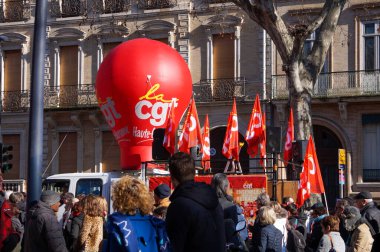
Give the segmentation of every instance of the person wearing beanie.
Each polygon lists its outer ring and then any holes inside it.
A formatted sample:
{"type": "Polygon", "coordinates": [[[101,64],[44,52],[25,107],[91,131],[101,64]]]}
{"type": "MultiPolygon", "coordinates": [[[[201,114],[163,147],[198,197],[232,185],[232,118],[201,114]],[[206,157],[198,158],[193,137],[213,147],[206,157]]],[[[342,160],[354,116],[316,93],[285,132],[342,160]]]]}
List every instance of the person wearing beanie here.
{"type": "Polygon", "coordinates": [[[169,198],[171,194],[171,192],[170,187],[166,184],[159,184],[154,190],[154,194],[155,206],[156,208],[163,207],[167,207],[170,205],[170,201],[169,198]]]}
{"type": "Polygon", "coordinates": [[[348,252],[360,251],[367,252],[371,251],[373,244],[374,239],[372,237],[373,230],[371,226],[366,219],[361,216],[359,209],[353,206],[346,206],[344,209],[342,216],[343,216],[344,225],[345,229],[350,233],[346,242],[347,247],[346,250],[348,252]]]}
{"type": "Polygon", "coordinates": [[[377,207],[375,203],[373,201],[372,194],[368,191],[363,191],[358,194],[354,197],[355,203],[355,204],[360,210],[362,217],[366,218],[369,223],[370,223],[375,232],[375,235],[373,236],[374,240],[372,251],[380,251],[380,211],[377,207]]]}
{"type": "Polygon", "coordinates": [[[47,252],[67,252],[67,250],[61,226],[59,224],[56,215],[60,205],[60,194],[50,190],[46,190],[41,193],[40,200],[34,205],[30,209],[28,213],[29,217],[24,237],[25,238],[24,242],[23,251],[28,252],[42,251],[47,252]]]}

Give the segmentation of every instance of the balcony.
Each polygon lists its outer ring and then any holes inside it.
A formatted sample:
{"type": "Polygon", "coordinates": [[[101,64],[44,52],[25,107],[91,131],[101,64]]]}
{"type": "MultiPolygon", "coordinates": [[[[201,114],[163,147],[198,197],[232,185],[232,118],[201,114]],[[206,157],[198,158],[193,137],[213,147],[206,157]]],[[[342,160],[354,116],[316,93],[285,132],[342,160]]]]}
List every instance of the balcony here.
{"type": "Polygon", "coordinates": [[[117,13],[126,12],[130,9],[131,4],[130,0],[93,0],[91,4],[92,4],[92,12],[95,13],[102,14],[117,13]]]}
{"type": "Polygon", "coordinates": [[[29,0],[10,0],[12,1],[6,0],[8,1],[1,1],[0,6],[0,21],[1,23],[12,22],[25,21],[31,18],[31,9],[29,0]]]}
{"type": "Polygon", "coordinates": [[[76,17],[84,15],[84,14],[86,10],[86,4],[85,0],[51,0],[50,6],[50,10],[51,16],[57,18],[76,17]]]}
{"type": "Polygon", "coordinates": [[[241,100],[245,98],[245,94],[246,80],[243,76],[239,78],[223,79],[215,79],[201,80],[200,82],[193,85],[193,89],[194,97],[196,102],[202,102],[223,101],[231,101],[234,97],[238,100],[241,100]]]}
{"type": "Polygon", "coordinates": [[[176,6],[176,0],[138,0],[138,6],[140,9],[144,9],[146,10],[151,9],[155,9],[170,8],[176,6]]]}
{"type": "MultiPolygon", "coordinates": [[[[65,109],[79,108],[97,107],[98,105],[95,93],[95,88],[93,84],[87,84],[78,86],[77,85],[69,86],[44,86],[44,109],[58,109],[60,108],[65,109]]],[[[30,89],[25,91],[5,91],[1,92],[2,108],[1,110],[4,112],[15,112],[28,111],[30,106],[30,89]]]]}
{"type": "MultiPolygon", "coordinates": [[[[366,96],[376,96],[380,95],[380,70],[375,70],[371,71],[355,71],[323,73],[319,75],[317,82],[314,87],[312,95],[315,98],[326,98],[343,97],[366,96]]],[[[288,99],[289,95],[287,79],[285,75],[274,75],[272,78],[272,87],[267,89],[271,91],[270,97],[273,99],[288,99]]]]}

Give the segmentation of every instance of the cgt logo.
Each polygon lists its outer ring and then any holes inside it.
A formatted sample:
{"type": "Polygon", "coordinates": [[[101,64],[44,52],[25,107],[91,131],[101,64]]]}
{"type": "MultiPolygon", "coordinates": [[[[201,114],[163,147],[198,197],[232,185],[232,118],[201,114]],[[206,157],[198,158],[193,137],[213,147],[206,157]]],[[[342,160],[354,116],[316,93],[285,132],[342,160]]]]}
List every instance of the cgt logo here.
{"type": "Polygon", "coordinates": [[[138,118],[142,120],[147,120],[155,127],[162,126],[165,122],[169,108],[173,104],[176,108],[178,105],[178,98],[173,98],[172,100],[168,100],[164,99],[164,94],[154,94],[160,88],[160,84],[157,83],[151,87],[143,97],[142,95],[139,99],[140,101],[136,104],[135,109],[135,113],[138,118]]]}
{"type": "Polygon", "coordinates": [[[243,189],[252,189],[253,187],[252,183],[250,183],[246,181],[245,181],[243,185],[243,189]]]}

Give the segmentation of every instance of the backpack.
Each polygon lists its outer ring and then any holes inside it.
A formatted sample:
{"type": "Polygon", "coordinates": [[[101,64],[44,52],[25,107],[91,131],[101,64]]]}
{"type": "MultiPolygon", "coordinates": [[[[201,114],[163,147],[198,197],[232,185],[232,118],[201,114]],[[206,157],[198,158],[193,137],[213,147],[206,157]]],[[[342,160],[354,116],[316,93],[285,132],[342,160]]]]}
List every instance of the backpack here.
{"type": "Polygon", "coordinates": [[[288,231],[287,246],[286,244],[287,251],[296,252],[300,251],[300,252],[305,250],[306,244],[306,242],[304,236],[297,230],[293,228],[292,228],[288,231]]]}
{"type": "MultiPolygon", "coordinates": [[[[171,249],[168,236],[167,235],[164,221],[155,217],[149,215],[145,216],[138,214],[131,216],[118,213],[113,213],[109,218],[107,226],[108,233],[112,241],[118,241],[118,247],[122,247],[126,251],[167,252],[171,252],[171,249]]],[[[106,251],[111,251],[111,244],[108,242],[106,251]]]]}

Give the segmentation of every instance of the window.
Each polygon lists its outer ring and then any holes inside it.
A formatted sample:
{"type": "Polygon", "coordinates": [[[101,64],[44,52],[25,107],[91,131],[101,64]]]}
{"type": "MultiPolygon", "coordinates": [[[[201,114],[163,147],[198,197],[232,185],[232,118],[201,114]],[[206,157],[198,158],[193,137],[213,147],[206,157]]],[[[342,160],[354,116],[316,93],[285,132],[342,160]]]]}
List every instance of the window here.
{"type": "MultiPolygon", "coordinates": [[[[318,33],[318,29],[317,31],[312,33],[306,40],[304,44],[303,52],[304,56],[310,52],[311,52],[314,42],[316,38],[316,33],[318,33]]],[[[326,73],[330,71],[329,66],[329,61],[330,49],[326,55],[326,57],[323,68],[322,67],[321,73],[326,73]]]]}
{"type": "Polygon", "coordinates": [[[101,179],[79,179],[76,186],[76,192],[75,194],[76,196],[80,194],[88,195],[91,194],[100,196],[102,193],[102,187],[103,183],[101,179]]]}
{"type": "Polygon", "coordinates": [[[363,133],[363,181],[366,182],[380,181],[380,154],[379,156],[380,150],[380,114],[372,114],[368,115],[362,115],[363,133]]]}
{"type": "MultiPolygon", "coordinates": [[[[314,95],[324,95],[331,86],[330,81],[330,75],[326,73],[330,72],[329,60],[330,56],[330,50],[326,53],[326,58],[323,67],[319,76],[317,82],[314,87],[314,95]]],[[[304,56],[311,52],[314,42],[316,38],[316,34],[318,33],[318,30],[314,32],[305,40],[303,51],[304,56]]]]}
{"type": "Polygon", "coordinates": [[[380,67],[380,57],[379,52],[380,54],[379,46],[380,46],[379,42],[380,28],[380,21],[375,21],[377,22],[365,23],[363,25],[363,42],[364,50],[363,54],[364,58],[363,62],[364,64],[364,70],[372,70],[379,69],[380,67]]]}
{"type": "Polygon", "coordinates": [[[213,37],[213,79],[234,78],[234,34],[214,34],[213,37]]]}
{"type": "Polygon", "coordinates": [[[42,185],[42,190],[51,190],[60,193],[60,194],[65,193],[69,191],[70,181],[68,180],[45,180],[42,185]]]}
{"type": "Polygon", "coordinates": [[[4,92],[5,90],[3,101],[4,110],[11,111],[17,111],[21,104],[21,85],[22,87],[21,78],[21,50],[6,50],[3,57],[4,63],[4,92]]]}
{"type": "Polygon", "coordinates": [[[102,149],[102,171],[104,172],[108,172],[114,170],[118,170],[120,166],[120,152],[118,144],[113,135],[111,131],[103,131],[102,136],[102,142],[103,140],[102,149]]]}

